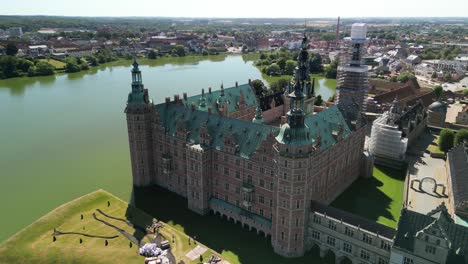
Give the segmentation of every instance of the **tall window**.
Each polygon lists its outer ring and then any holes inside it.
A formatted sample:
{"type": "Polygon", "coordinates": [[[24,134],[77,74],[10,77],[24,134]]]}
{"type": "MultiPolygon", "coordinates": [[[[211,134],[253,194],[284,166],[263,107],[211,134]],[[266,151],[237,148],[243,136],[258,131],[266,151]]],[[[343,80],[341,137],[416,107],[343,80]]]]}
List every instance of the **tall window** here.
{"type": "Polygon", "coordinates": [[[348,252],[346,253],[351,253],[352,251],[352,245],[345,242],[343,244],[343,251],[348,252]]]}
{"type": "Polygon", "coordinates": [[[328,226],[331,230],[336,231],[336,223],[331,220],[329,220],[329,225],[328,226]]]}
{"type": "Polygon", "coordinates": [[[312,237],[317,240],[320,240],[320,232],[316,231],[313,231],[312,233],[312,237]]]}
{"type": "Polygon", "coordinates": [[[333,237],[328,236],[327,239],[327,244],[333,246],[335,246],[335,238],[333,237]]]}
{"type": "Polygon", "coordinates": [[[436,252],[436,247],[430,245],[426,245],[425,252],[431,254],[433,254],[433,256],[436,252]]]}
{"type": "Polygon", "coordinates": [[[372,242],[372,237],[369,235],[364,233],[362,238],[362,242],[363,241],[366,243],[371,244],[372,242]]]}
{"type": "Polygon", "coordinates": [[[365,260],[369,260],[370,259],[370,255],[369,252],[365,251],[366,250],[361,250],[361,252],[360,257],[365,260]]]}
{"type": "Polygon", "coordinates": [[[388,264],[388,261],[381,257],[379,257],[378,264],[388,264]]]}
{"type": "Polygon", "coordinates": [[[321,219],[318,215],[314,215],[313,221],[315,222],[313,223],[321,224],[321,219]]]}
{"type": "Polygon", "coordinates": [[[353,237],[354,233],[353,229],[349,228],[350,227],[345,227],[345,235],[352,237],[353,237]]]}
{"type": "Polygon", "coordinates": [[[403,264],[413,264],[414,263],[412,258],[406,257],[404,257],[403,262],[403,264]]]}

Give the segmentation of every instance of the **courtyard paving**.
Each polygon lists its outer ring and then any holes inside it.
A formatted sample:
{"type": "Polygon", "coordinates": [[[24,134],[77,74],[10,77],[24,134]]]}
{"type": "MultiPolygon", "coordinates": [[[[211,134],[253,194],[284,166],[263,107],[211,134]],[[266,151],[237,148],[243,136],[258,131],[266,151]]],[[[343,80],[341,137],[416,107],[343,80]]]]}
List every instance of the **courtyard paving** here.
{"type": "Polygon", "coordinates": [[[448,206],[448,200],[447,195],[449,191],[447,188],[443,194],[442,191],[442,187],[439,186],[435,192],[433,191],[434,185],[434,181],[438,184],[442,184],[447,187],[447,177],[445,171],[445,161],[442,159],[434,158],[430,157],[430,154],[424,151],[433,140],[435,136],[425,132],[416,143],[412,146],[411,153],[406,156],[409,164],[409,176],[407,198],[407,205],[409,209],[425,214],[434,209],[443,202],[448,206]],[[412,183],[413,180],[423,180],[420,187],[417,182],[412,183]]]}

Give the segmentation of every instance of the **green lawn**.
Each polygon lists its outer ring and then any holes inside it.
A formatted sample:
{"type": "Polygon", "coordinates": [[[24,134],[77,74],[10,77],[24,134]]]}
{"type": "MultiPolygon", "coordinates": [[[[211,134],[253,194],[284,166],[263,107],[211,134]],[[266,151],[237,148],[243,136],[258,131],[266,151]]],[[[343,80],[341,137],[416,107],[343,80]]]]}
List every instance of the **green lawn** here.
{"type": "Polygon", "coordinates": [[[198,240],[215,251],[221,253],[222,257],[232,264],[244,263],[293,264],[298,264],[309,263],[313,264],[330,263],[320,259],[316,250],[313,250],[304,257],[290,259],[282,257],[274,253],[271,245],[270,240],[236,224],[212,215],[201,216],[192,212],[187,209],[187,201],[181,197],[158,187],[150,187],[146,188],[134,188],[134,200],[137,207],[165,222],[169,224],[173,227],[191,236],[196,236],[198,240]],[[156,201],[165,201],[163,202],[154,202],[156,201]]]}
{"type": "Polygon", "coordinates": [[[375,166],[374,169],[374,177],[369,179],[360,178],[357,180],[330,205],[336,207],[372,220],[392,228],[396,228],[398,220],[400,216],[403,200],[404,180],[405,174],[404,170],[400,171],[384,167],[375,166]]]}
{"type": "Polygon", "coordinates": [[[440,154],[444,154],[444,152],[439,149],[438,142],[438,138],[440,137],[436,136],[433,141],[427,148],[427,150],[431,153],[440,154]]]}
{"type": "Polygon", "coordinates": [[[62,69],[64,68],[66,64],[64,62],[53,59],[40,59],[40,61],[43,61],[48,63],[52,65],[57,69],[62,69]]]}
{"type": "MultiPolygon", "coordinates": [[[[93,212],[100,218],[122,229],[146,243],[155,235],[148,235],[120,221],[108,218],[96,212],[98,208],[108,215],[125,219],[136,225],[143,227],[151,225],[153,217],[133,207],[129,207],[127,203],[104,191],[100,190],[72,201],[57,208],[31,225],[27,227],[0,245],[0,263],[144,263],[144,257],[138,255],[138,246],[134,244],[130,249],[130,241],[113,228],[95,220],[92,216],[93,212]],[[92,238],[79,235],[62,235],[56,236],[57,240],[54,243],[52,233],[54,228],[63,232],[78,232],[102,236],[119,236],[113,239],[108,239],[109,246],[105,246],[105,238],[92,238]],[[78,243],[81,238],[83,243],[78,243]],[[83,213],[83,220],[80,219],[83,213]]],[[[182,232],[166,224],[159,232],[169,241],[174,234],[175,243],[171,244],[172,250],[178,262],[182,261],[193,264],[198,262],[198,260],[191,261],[184,255],[190,250],[196,246],[193,242],[188,246],[188,237],[182,232]]],[[[206,259],[214,252],[209,250],[203,255],[206,259]]]]}

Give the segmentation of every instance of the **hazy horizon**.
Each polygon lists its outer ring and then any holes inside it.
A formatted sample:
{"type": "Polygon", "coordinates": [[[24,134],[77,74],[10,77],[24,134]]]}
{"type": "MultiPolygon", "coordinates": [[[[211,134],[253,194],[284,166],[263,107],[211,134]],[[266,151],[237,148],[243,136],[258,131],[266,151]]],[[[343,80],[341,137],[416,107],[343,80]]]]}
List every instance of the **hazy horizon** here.
{"type": "Polygon", "coordinates": [[[354,1],[315,2],[302,0],[293,1],[288,4],[275,4],[271,2],[240,0],[236,2],[209,0],[190,1],[186,0],[157,2],[150,0],[131,1],[123,0],[102,0],[98,1],[90,0],[82,0],[78,2],[51,0],[34,1],[24,0],[16,0],[2,5],[1,15],[86,17],[123,17],[172,18],[298,18],[335,18],[339,16],[345,18],[467,18],[468,0],[450,0],[442,2],[432,0],[419,3],[415,1],[395,0],[391,2],[366,0],[354,1]]]}

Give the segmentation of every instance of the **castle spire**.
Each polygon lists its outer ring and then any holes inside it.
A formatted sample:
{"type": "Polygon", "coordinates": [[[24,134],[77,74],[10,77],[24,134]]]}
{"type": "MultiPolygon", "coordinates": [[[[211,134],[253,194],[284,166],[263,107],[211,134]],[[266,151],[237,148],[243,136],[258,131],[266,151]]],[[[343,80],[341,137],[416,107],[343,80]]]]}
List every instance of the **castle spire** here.
{"type": "Polygon", "coordinates": [[[260,104],[258,104],[256,108],[256,112],[255,116],[252,121],[253,123],[257,123],[259,124],[263,123],[262,110],[260,106],[260,104]]]}
{"type": "Polygon", "coordinates": [[[136,57],[134,57],[133,67],[131,71],[132,75],[132,92],[142,92],[144,88],[143,87],[141,72],[139,69],[139,65],[136,60],[136,57]]]}

